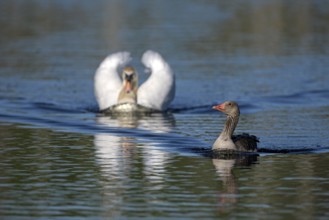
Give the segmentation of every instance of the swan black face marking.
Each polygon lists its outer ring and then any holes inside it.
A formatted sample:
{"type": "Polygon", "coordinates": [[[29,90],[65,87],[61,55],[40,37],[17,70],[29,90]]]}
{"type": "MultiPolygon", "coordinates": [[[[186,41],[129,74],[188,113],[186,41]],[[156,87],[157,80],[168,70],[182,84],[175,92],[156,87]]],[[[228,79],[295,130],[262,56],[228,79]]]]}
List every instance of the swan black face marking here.
{"type": "Polygon", "coordinates": [[[129,81],[127,82],[132,82],[132,81],[134,77],[134,75],[132,74],[125,74],[125,80],[129,81]]]}

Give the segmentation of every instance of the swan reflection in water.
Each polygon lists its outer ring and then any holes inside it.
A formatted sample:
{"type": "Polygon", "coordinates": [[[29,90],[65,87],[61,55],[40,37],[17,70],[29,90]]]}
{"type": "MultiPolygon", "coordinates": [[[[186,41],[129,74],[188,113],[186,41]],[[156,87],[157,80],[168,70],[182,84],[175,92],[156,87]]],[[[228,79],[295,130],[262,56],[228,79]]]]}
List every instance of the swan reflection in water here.
{"type": "Polygon", "coordinates": [[[233,170],[235,167],[240,168],[244,167],[249,167],[257,162],[258,154],[240,154],[236,155],[232,155],[231,157],[225,157],[213,158],[212,161],[218,175],[223,184],[223,189],[217,194],[219,195],[218,202],[218,207],[220,212],[227,212],[232,211],[230,210],[234,208],[234,204],[238,202],[237,201],[239,197],[238,186],[235,175],[234,176],[233,170]]]}
{"type": "Polygon", "coordinates": [[[160,133],[169,133],[175,124],[175,120],[172,114],[154,113],[150,115],[120,114],[116,115],[101,115],[96,118],[96,122],[103,127],[105,127],[104,132],[95,134],[94,138],[94,142],[96,149],[96,157],[101,169],[102,175],[111,181],[115,176],[117,183],[112,184],[120,184],[132,171],[136,172],[144,172],[146,177],[152,178],[150,181],[154,180],[159,181],[164,171],[169,154],[162,150],[156,149],[157,144],[153,138],[149,138],[143,137],[143,134],[151,134],[156,135],[160,133]],[[118,132],[113,134],[110,129],[107,133],[106,128],[111,128],[113,132],[113,129],[118,128],[118,132]],[[142,163],[143,165],[138,164],[138,167],[136,163],[142,163]],[[136,128],[138,130],[130,129],[132,128],[136,128]],[[137,132],[142,131],[141,134],[137,132]],[[144,169],[142,170],[135,170],[137,169],[144,169]]]}

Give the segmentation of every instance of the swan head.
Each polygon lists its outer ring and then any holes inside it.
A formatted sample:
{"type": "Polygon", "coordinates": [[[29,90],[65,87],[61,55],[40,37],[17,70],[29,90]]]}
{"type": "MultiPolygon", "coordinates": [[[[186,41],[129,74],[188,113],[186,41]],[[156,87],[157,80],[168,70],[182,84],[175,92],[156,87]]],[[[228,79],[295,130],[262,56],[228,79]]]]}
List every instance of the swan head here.
{"type": "Polygon", "coordinates": [[[129,66],[124,68],[122,73],[123,85],[125,92],[127,93],[134,92],[132,91],[137,90],[137,85],[138,81],[137,77],[137,73],[133,67],[132,67],[129,66]]]}
{"type": "Polygon", "coordinates": [[[225,101],[224,103],[211,107],[214,109],[222,112],[229,116],[234,117],[239,116],[240,114],[240,112],[239,107],[237,103],[233,101],[225,101]]]}
{"type": "Polygon", "coordinates": [[[121,90],[119,94],[118,101],[119,105],[121,103],[135,103],[138,101],[137,100],[138,78],[137,73],[133,67],[128,66],[124,68],[122,72],[122,77],[123,85],[121,90]]]}

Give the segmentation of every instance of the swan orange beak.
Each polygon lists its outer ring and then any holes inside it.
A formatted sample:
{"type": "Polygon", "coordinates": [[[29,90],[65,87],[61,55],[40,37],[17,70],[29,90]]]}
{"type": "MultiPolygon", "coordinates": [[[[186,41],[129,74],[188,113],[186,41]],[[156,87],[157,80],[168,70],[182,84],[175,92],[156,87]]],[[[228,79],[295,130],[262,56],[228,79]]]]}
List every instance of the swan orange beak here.
{"type": "Polygon", "coordinates": [[[132,83],[130,81],[126,81],[124,89],[125,89],[126,93],[130,93],[132,90],[132,83]]]}
{"type": "Polygon", "coordinates": [[[223,112],[225,108],[225,104],[223,103],[224,104],[217,105],[212,107],[212,109],[219,110],[217,111],[222,111],[223,112]]]}

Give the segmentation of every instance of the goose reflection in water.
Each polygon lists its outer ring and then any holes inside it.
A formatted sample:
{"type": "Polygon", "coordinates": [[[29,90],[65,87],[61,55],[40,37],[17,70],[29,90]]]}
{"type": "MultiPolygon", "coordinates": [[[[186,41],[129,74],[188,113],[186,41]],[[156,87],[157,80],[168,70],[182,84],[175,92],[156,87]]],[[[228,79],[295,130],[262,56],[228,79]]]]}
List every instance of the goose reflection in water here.
{"type": "Polygon", "coordinates": [[[234,208],[234,204],[238,202],[237,201],[239,197],[238,186],[236,179],[237,178],[234,174],[233,171],[234,168],[249,167],[257,162],[258,154],[237,154],[230,157],[224,157],[217,155],[218,157],[217,159],[215,154],[212,160],[213,164],[219,177],[223,184],[223,189],[217,194],[219,195],[218,202],[218,207],[220,212],[227,212],[232,211],[230,210],[234,208]]]}

